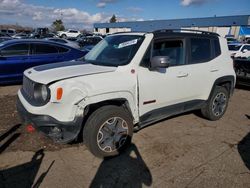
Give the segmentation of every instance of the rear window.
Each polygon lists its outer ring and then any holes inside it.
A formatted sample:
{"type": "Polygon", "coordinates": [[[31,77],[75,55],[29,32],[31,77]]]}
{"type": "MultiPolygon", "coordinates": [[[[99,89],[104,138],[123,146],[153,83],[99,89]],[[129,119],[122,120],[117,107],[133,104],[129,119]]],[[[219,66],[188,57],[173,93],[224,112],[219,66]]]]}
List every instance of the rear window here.
{"type": "Polygon", "coordinates": [[[210,39],[202,38],[191,38],[191,63],[200,63],[208,61],[211,59],[211,48],[210,39]]]}

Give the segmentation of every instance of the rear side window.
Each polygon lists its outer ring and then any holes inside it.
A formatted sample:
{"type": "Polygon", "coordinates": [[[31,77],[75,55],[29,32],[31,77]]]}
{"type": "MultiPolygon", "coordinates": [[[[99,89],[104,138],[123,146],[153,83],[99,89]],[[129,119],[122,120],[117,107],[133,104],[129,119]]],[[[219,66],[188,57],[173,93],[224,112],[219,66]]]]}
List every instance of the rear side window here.
{"type": "Polygon", "coordinates": [[[14,31],[12,30],[8,30],[8,33],[13,34],[14,34],[14,31]]]}
{"type": "Polygon", "coordinates": [[[77,33],[77,31],[73,30],[68,31],[71,33],[77,33]]]}
{"type": "Polygon", "coordinates": [[[1,50],[0,53],[3,56],[11,56],[24,55],[28,55],[29,49],[29,45],[27,44],[14,44],[16,45],[9,46],[1,50]]]}
{"type": "Polygon", "coordinates": [[[215,40],[211,40],[213,41],[214,49],[214,53],[215,57],[219,56],[221,54],[221,50],[219,40],[217,39],[213,39],[215,40]]]}
{"type": "Polygon", "coordinates": [[[211,59],[211,48],[210,39],[202,38],[191,38],[191,63],[200,63],[208,61],[211,59]]]}
{"type": "Polygon", "coordinates": [[[61,47],[57,47],[57,48],[59,51],[59,53],[65,53],[69,51],[69,49],[67,48],[61,47]]]}
{"type": "Polygon", "coordinates": [[[47,54],[54,53],[58,53],[58,51],[56,47],[51,45],[45,44],[34,44],[33,54],[47,54]]]}

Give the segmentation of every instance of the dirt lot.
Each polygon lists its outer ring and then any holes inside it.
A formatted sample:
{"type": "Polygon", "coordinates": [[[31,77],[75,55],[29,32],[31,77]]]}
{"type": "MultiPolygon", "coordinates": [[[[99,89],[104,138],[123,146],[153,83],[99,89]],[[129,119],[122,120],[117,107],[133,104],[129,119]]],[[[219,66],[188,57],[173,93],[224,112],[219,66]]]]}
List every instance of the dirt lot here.
{"type": "Polygon", "coordinates": [[[48,187],[149,187],[250,187],[250,88],[236,89],[234,95],[231,100],[227,113],[222,120],[215,122],[211,122],[203,119],[192,113],[186,114],[181,116],[175,117],[146,128],[134,134],[133,145],[124,153],[120,156],[115,158],[103,160],[98,159],[92,156],[82,143],[76,143],[69,145],[63,145],[55,144],[50,140],[38,133],[29,133],[25,131],[25,127],[21,125],[15,109],[16,92],[19,86],[0,87],[0,187],[48,187]]]}

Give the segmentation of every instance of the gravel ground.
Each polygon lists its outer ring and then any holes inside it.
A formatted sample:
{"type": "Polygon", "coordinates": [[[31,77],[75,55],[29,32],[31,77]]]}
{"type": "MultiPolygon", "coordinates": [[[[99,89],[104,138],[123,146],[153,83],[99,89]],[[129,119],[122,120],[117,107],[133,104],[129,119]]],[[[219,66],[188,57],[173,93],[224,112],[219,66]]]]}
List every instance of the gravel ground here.
{"type": "Polygon", "coordinates": [[[20,125],[20,120],[15,109],[16,93],[20,86],[10,86],[6,87],[0,87],[0,187],[45,187],[238,187],[250,187],[250,88],[242,88],[236,89],[234,95],[231,99],[228,109],[225,115],[221,120],[214,122],[208,121],[201,118],[193,113],[189,113],[163,121],[148,127],[134,134],[133,141],[133,145],[125,152],[118,157],[103,160],[93,157],[82,143],[76,143],[69,145],[54,144],[51,140],[36,132],[32,133],[28,133],[23,125],[20,125]]]}

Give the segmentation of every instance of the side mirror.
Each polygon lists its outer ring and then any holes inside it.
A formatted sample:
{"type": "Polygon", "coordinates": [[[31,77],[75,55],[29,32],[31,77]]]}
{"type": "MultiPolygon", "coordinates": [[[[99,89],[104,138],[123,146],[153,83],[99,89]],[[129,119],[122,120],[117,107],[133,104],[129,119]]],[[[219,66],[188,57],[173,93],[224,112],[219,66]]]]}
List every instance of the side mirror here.
{"type": "Polygon", "coordinates": [[[151,68],[168,68],[170,65],[170,61],[168,56],[155,56],[153,57],[152,57],[150,61],[151,63],[151,68]]]}
{"type": "Polygon", "coordinates": [[[241,52],[245,53],[249,50],[245,49],[241,52]]]}

